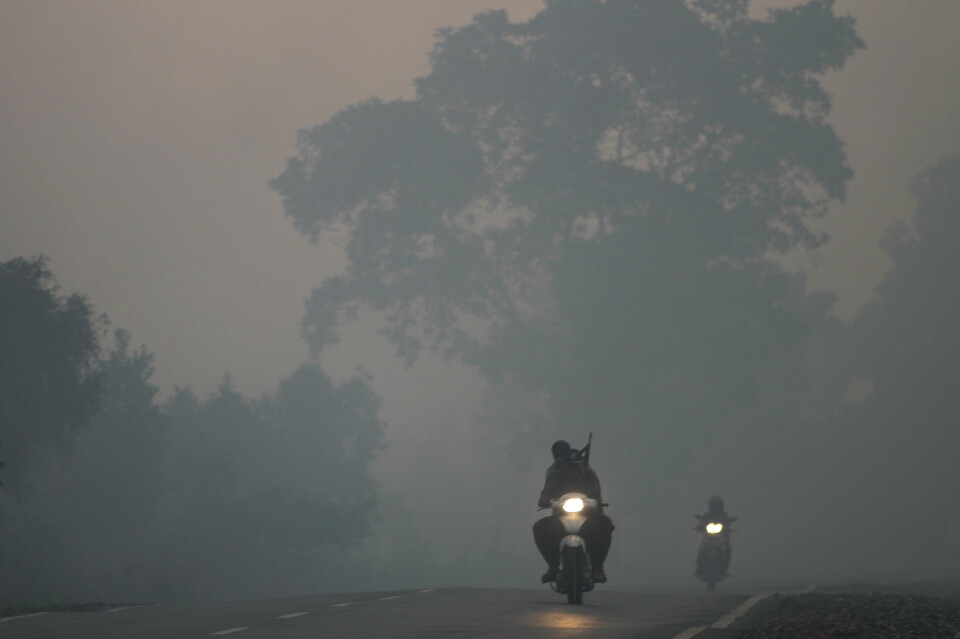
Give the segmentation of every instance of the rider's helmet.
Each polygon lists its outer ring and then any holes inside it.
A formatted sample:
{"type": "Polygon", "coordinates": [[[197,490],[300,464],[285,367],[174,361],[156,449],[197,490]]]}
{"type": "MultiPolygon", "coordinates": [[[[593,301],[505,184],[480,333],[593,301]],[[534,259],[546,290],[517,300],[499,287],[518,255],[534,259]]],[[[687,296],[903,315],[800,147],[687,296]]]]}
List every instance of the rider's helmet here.
{"type": "Polygon", "coordinates": [[[724,507],[724,502],[722,498],[718,495],[714,495],[709,499],[708,506],[710,511],[715,512],[722,511],[724,507]]]}
{"type": "Polygon", "coordinates": [[[552,454],[555,461],[566,461],[570,459],[571,448],[570,444],[564,440],[557,440],[551,447],[552,454]]]}

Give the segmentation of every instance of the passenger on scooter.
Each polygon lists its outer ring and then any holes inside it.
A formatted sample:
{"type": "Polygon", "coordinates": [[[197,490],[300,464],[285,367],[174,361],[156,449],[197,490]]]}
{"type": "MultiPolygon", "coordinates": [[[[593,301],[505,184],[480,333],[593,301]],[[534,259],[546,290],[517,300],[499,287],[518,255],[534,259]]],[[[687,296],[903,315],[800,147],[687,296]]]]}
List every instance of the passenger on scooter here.
{"type": "MultiPolygon", "coordinates": [[[[547,469],[545,483],[538,502],[540,508],[549,507],[551,500],[570,492],[579,492],[602,503],[600,483],[597,474],[582,458],[579,451],[571,448],[568,442],[559,439],[551,447],[554,463],[547,469]]],[[[593,571],[592,578],[595,583],[607,582],[603,564],[610,548],[614,526],[611,519],[604,514],[601,505],[597,514],[588,517],[579,532],[586,542],[593,571]]],[[[566,533],[558,517],[551,515],[536,521],[533,528],[535,542],[549,568],[540,580],[545,583],[556,580],[560,559],[559,543],[566,533]]]]}

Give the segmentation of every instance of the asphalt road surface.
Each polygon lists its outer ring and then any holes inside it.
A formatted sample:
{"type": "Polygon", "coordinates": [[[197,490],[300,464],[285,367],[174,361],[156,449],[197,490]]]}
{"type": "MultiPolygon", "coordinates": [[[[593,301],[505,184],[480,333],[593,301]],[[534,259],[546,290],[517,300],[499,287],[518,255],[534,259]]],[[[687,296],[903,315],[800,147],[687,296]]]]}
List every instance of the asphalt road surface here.
{"type": "Polygon", "coordinates": [[[585,594],[583,605],[568,605],[563,597],[545,588],[541,590],[471,589],[443,589],[331,595],[226,604],[139,606],[92,612],[51,612],[0,619],[0,639],[166,639],[228,637],[232,639],[382,638],[481,637],[515,638],[570,637],[705,639],[729,636],[743,616],[765,597],[730,594],[651,594],[597,590],[585,594]]]}

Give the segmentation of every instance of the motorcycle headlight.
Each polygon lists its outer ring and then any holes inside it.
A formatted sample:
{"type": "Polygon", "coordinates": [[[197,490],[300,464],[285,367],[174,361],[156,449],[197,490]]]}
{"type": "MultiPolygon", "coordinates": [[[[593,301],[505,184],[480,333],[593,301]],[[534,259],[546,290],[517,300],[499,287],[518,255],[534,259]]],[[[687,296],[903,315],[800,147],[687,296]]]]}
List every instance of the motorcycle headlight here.
{"type": "Polygon", "coordinates": [[[577,513],[582,511],[584,507],[584,501],[580,498],[571,498],[566,500],[563,505],[563,510],[568,513],[577,513]]]}
{"type": "Polygon", "coordinates": [[[706,532],[710,534],[719,534],[723,529],[723,524],[719,523],[708,523],[706,526],[706,532]]]}

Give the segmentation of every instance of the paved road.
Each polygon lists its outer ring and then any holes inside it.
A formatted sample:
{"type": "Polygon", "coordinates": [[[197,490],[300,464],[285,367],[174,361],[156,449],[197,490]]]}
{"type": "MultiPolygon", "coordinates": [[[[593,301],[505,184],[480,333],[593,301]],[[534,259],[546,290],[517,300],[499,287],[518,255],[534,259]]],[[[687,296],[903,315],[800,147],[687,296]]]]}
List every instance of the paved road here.
{"type": "Polygon", "coordinates": [[[730,594],[677,595],[604,591],[599,589],[586,595],[583,606],[569,606],[565,599],[549,590],[451,589],[334,595],[213,605],[177,605],[133,607],[99,612],[59,612],[0,619],[0,639],[170,639],[224,637],[232,639],[296,639],[377,637],[418,638],[453,636],[513,638],[559,637],[680,639],[731,636],[728,631],[707,628],[722,627],[761,598],[730,594]]]}

